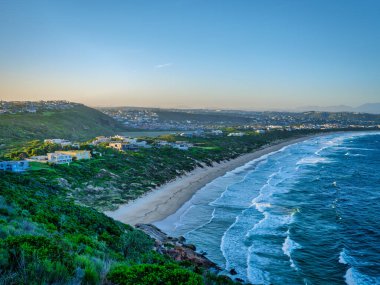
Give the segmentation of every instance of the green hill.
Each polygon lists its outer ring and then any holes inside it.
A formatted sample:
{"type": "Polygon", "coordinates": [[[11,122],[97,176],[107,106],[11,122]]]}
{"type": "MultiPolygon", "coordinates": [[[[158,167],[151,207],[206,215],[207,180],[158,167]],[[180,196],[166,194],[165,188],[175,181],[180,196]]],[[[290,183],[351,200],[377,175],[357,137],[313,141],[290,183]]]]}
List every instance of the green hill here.
{"type": "Polygon", "coordinates": [[[75,104],[72,108],[63,110],[43,111],[35,113],[27,113],[5,114],[0,114],[0,144],[4,147],[8,148],[10,144],[14,145],[35,139],[56,138],[62,138],[72,140],[86,140],[101,135],[111,135],[125,130],[124,126],[112,118],[95,109],[79,104],[75,104]]]}

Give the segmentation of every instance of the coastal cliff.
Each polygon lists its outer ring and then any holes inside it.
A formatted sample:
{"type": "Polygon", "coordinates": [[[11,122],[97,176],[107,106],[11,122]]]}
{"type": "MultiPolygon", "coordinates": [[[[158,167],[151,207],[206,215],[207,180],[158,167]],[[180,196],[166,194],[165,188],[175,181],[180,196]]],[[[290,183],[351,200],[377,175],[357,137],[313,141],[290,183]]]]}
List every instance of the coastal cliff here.
{"type": "Polygon", "coordinates": [[[153,225],[151,224],[136,224],[135,227],[139,229],[148,235],[155,240],[155,251],[165,255],[169,256],[175,260],[181,262],[185,262],[187,261],[195,265],[195,266],[208,269],[214,272],[218,272],[222,269],[207,258],[204,253],[200,253],[196,252],[196,248],[194,245],[186,243],[186,239],[183,237],[175,238],[169,236],[153,225]]]}

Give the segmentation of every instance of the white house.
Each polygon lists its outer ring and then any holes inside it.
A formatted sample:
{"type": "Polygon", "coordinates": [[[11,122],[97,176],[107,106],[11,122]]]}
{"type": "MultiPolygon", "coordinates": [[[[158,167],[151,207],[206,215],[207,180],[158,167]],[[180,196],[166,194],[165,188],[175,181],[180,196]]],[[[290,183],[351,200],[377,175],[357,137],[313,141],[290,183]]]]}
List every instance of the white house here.
{"type": "Polygon", "coordinates": [[[33,156],[27,159],[27,160],[31,161],[40,162],[47,162],[48,160],[48,156],[44,155],[39,155],[41,156],[33,156]]]}
{"type": "Polygon", "coordinates": [[[116,139],[118,139],[123,141],[127,138],[124,136],[120,135],[116,135],[111,138],[116,139]]]}
{"type": "Polygon", "coordinates": [[[78,160],[80,160],[91,159],[91,155],[90,151],[84,150],[71,150],[69,151],[55,151],[56,154],[59,154],[68,155],[73,158],[75,158],[78,160]]]}
{"type": "Polygon", "coordinates": [[[62,146],[62,147],[67,146],[71,146],[72,144],[73,143],[69,141],[64,139],[45,139],[44,142],[45,143],[58,144],[62,146]]]}
{"type": "Polygon", "coordinates": [[[167,142],[169,141],[159,140],[161,141],[157,141],[156,144],[159,148],[160,147],[171,146],[171,143],[167,142]]]}
{"type": "Polygon", "coordinates": [[[55,164],[67,164],[72,162],[72,157],[70,155],[57,153],[49,153],[47,154],[48,158],[48,162],[55,164]]]}
{"type": "Polygon", "coordinates": [[[244,133],[242,132],[237,132],[233,133],[229,133],[228,136],[231,136],[240,137],[244,136],[244,133]]]}
{"type": "Polygon", "coordinates": [[[78,148],[79,150],[80,146],[80,143],[72,143],[71,147],[72,146],[74,148],[78,148]]]}
{"type": "Polygon", "coordinates": [[[221,130],[211,130],[211,134],[214,135],[222,135],[223,133],[223,131],[221,130]]]}
{"type": "Polygon", "coordinates": [[[126,142],[130,144],[136,144],[137,143],[137,139],[133,138],[124,138],[123,142],[126,142]]]}
{"type": "Polygon", "coordinates": [[[178,141],[170,145],[174,148],[181,150],[188,150],[191,146],[192,148],[193,144],[186,142],[178,141]]]}
{"type": "Polygon", "coordinates": [[[101,143],[107,143],[111,141],[111,138],[109,137],[99,136],[95,138],[96,139],[92,141],[91,144],[93,145],[97,145],[101,143]]]}

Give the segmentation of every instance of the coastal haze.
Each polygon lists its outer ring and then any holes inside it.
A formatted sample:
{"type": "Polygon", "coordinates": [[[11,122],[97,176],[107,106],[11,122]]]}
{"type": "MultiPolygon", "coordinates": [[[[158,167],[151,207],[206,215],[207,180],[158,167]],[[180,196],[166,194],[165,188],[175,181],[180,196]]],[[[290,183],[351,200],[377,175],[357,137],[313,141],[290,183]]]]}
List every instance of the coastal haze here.
{"type": "Polygon", "coordinates": [[[380,180],[380,36],[380,3],[376,1],[217,1],[183,0],[148,1],[0,1],[0,285],[53,284],[138,285],[172,284],[191,285],[293,284],[364,285],[380,284],[380,180]]]}

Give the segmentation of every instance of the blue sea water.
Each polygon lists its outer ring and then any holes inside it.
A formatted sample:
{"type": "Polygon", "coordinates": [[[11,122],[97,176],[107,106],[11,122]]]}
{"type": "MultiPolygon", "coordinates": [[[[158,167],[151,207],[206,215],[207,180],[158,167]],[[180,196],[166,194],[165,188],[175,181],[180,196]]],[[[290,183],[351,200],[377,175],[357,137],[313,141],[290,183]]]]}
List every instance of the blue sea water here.
{"type": "Polygon", "coordinates": [[[198,250],[207,252],[207,256],[226,270],[235,269],[238,274],[234,276],[255,284],[380,284],[380,132],[375,133],[342,133],[318,137],[285,147],[279,151],[266,155],[215,180],[204,187],[174,215],[156,224],[173,236],[184,235],[189,242],[197,245],[198,250]]]}

